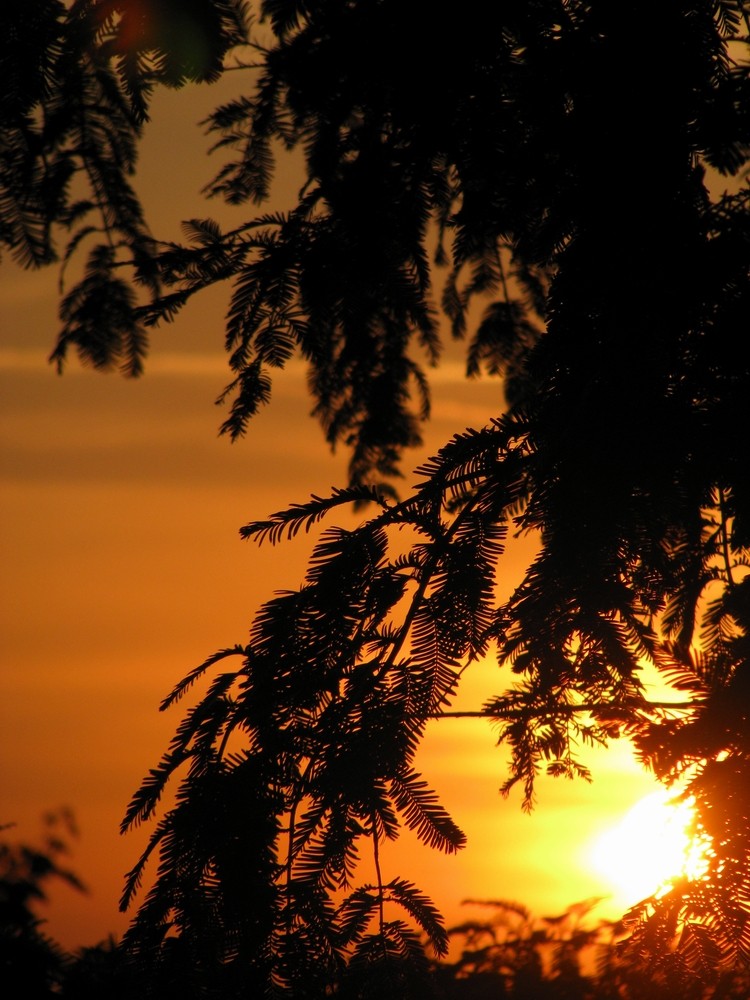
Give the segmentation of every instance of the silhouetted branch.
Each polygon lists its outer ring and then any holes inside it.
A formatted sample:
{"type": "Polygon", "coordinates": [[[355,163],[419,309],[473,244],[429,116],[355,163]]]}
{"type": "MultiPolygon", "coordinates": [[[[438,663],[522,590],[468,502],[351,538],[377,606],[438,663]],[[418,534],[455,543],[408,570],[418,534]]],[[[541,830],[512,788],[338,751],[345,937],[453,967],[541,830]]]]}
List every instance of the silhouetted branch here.
{"type": "MultiPolygon", "coordinates": [[[[541,718],[553,715],[563,716],[580,713],[601,714],[614,719],[618,717],[628,718],[628,712],[625,706],[604,705],[592,703],[583,703],[572,705],[561,705],[550,708],[511,708],[499,710],[484,709],[480,710],[446,711],[430,714],[429,719],[456,718],[486,718],[490,720],[516,718],[541,718]]],[[[675,702],[665,701],[645,701],[638,705],[638,711],[660,710],[684,712],[696,711],[701,708],[701,704],[694,701],[675,702]]]]}

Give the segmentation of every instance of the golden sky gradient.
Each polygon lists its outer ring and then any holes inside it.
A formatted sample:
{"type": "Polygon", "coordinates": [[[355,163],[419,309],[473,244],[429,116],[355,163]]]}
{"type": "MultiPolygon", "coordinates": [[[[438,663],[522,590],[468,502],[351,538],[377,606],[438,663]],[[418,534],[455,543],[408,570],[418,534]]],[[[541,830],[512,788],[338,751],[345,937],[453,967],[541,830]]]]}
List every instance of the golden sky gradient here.
{"type": "MultiPolygon", "coordinates": [[[[0,706],[0,822],[15,822],[17,838],[34,841],[42,811],[64,804],[73,808],[82,833],[70,863],[91,889],[86,897],[60,888],[49,911],[49,933],[69,948],[96,942],[126,926],[116,908],[125,871],[134,863],[148,830],[121,838],[117,828],[130,796],[161,755],[181,717],[182,704],[163,716],[157,704],[185,673],[218,648],[244,641],[254,611],[274,590],[299,586],[310,541],[304,537],[275,549],[239,540],[239,526],[343,482],[346,454],[331,455],[309,413],[300,366],[276,378],[273,403],[253,422],[247,439],[234,445],[216,435],[222,414],[211,404],[229,378],[222,352],[224,295],[207,293],[177,323],[156,332],[146,375],[136,382],[81,369],[74,360],[62,379],[45,363],[56,331],[57,273],[24,273],[5,260],[0,271],[0,486],[2,581],[0,600],[3,684],[0,706]]],[[[429,730],[419,766],[469,836],[469,847],[455,858],[416,848],[411,834],[383,856],[385,871],[411,878],[436,899],[450,922],[464,919],[459,904],[465,897],[515,899],[546,915],[581,899],[613,891],[589,865],[592,839],[656,786],[634,763],[624,744],[596,757],[594,784],[542,781],[538,808],[530,817],[522,814],[518,795],[504,802],[497,791],[506,774],[491,728],[484,720],[443,720],[429,730]]],[[[203,204],[198,191],[219,165],[205,158],[207,144],[194,124],[238,86],[240,74],[230,74],[218,85],[161,95],[145,142],[139,183],[156,236],[179,239],[179,220],[192,216],[232,217],[218,204],[203,204]]],[[[412,466],[466,425],[482,425],[499,408],[500,387],[488,379],[466,384],[458,361],[434,373],[435,414],[426,445],[412,466]]],[[[474,669],[461,705],[476,708],[502,681],[492,663],[474,669]]],[[[294,182],[281,176],[278,196],[282,205],[294,182]]],[[[613,916],[624,903],[620,897],[596,912],[613,916]]]]}

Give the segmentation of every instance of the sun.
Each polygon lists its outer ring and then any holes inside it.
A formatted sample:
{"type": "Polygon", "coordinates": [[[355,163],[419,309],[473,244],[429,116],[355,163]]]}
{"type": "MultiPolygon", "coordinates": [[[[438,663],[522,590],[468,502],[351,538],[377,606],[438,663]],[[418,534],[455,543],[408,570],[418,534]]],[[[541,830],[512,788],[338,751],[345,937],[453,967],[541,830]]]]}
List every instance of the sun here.
{"type": "Polygon", "coordinates": [[[663,884],[679,876],[699,877],[706,868],[707,844],[688,832],[694,809],[690,801],[672,802],[673,795],[663,789],[648,795],[635,804],[617,824],[603,832],[594,840],[589,853],[589,864],[607,884],[625,909],[657,891],[663,884]]]}

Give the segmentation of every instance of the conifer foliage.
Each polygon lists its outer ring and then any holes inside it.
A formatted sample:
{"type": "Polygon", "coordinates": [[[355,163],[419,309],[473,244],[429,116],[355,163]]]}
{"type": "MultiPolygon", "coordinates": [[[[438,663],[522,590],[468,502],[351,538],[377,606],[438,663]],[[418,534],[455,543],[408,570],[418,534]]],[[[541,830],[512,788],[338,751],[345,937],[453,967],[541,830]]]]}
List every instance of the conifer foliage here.
{"type": "Polygon", "coordinates": [[[72,343],[96,364],[142,356],[140,337],[212,282],[232,282],[226,337],[232,376],[225,430],[237,437],[271,393],[270,375],[297,353],[309,364],[309,386],[327,439],[351,448],[350,484],[244,527],[245,538],[272,545],[323,522],[302,587],[269,600],[255,615],[247,644],[217,652],[179,684],[163,707],[174,705],[199,679],[208,685],[184,717],[165,756],[132,799],[123,827],[155,820],[149,846],[129,876],[123,904],[133,899],[154,856],[157,870],[126,937],[131,954],[145,966],[180,950],[195,995],[344,996],[411,995],[428,944],[440,955],[448,942],[438,911],[418,887],[382,865],[382,845],[410,827],[427,848],[456,852],[465,838],[418,770],[417,753],[427,721],[447,712],[463,675],[479,657],[497,657],[501,693],[483,708],[513,752],[506,792],[519,782],[529,808],[539,772],[589,777],[576,747],[626,735],[662,781],[682,779],[712,850],[704,876],[677,884],[633,911],[633,942],[699,973],[750,958],[750,828],[748,798],[750,478],[745,437],[750,421],[750,192],[745,180],[750,142],[747,47],[750,11],[743,0],[634,0],[522,0],[493,4],[470,0],[445,15],[428,3],[268,0],[259,7],[265,42],[249,43],[260,62],[255,90],[217,109],[208,124],[227,160],[209,190],[238,206],[268,197],[276,149],[301,148],[307,177],[295,209],[252,217],[224,233],[212,220],[189,221],[184,245],[151,242],[135,201],[111,199],[110,163],[128,166],[152,86],[219,74],[227,47],[240,43],[244,4],[74,3],[79,22],[98,25],[83,48],[86,86],[103,86],[117,114],[87,150],[80,123],[43,132],[28,111],[54,102],[61,7],[36,5],[55,44],[37,52],[33,79],[2,105],[14,126],[3,168],[3,238],[25,264],[50,259],[48,224],[78,219],[55,172],[85,163],[112,239],[93,251],[84,279],[63,301],[59,358],[72,343]],[[428,364],[440,358],[440,312],[453,335],[467,340],[467,370],[502,376],[509,406],[488,427],[461,432],[420,470],[418,486],[400,500],[391,483],[429,412],[428,364]],[[504,601],[496,597],[509,539],[533,534],[538,553],[504,601]],[[165,27],[172,17],[200,25],[207,58],[196,64],[165,27]],[[673,709],[649,701],[640,676],[648,662],[680,693],[673,709]],[[122,245],[151,296],[145,302],[113,268],[122,245]],[[333,525],[335,509],[367,503],[376,511],[353,530],[333,525]],[[167,787],[176,793],[162,816],[155,815],[167,787]],[[113,153],[121,120],[127,156],[113,153]],[[33,148],[50,143],[52,167],[33,148]]]}

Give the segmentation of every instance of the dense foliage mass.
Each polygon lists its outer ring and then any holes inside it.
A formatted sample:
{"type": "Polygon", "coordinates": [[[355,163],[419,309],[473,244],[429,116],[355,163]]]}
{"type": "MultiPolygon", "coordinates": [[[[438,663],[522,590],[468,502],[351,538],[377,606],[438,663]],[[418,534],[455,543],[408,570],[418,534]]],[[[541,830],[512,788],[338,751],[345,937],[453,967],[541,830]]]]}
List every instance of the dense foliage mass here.
{"type": "Polygon", "coordinates": [[[199,0],[184,4],[79,0],[68,10],[53,2],[3,8],[3,32],[18,42],[2,63],[12,85],[2,96],[1,240],[27,265],[51,259],[55,223],[74,230],[66,256],[94,240],[83,279],[62,299],[58,362],[73,345],[93,364],[139,370],[147,328],[172,317],[192,295],[218,280],[233,282],[226,341],[233,374],[225,429],[237,437],[270,393],[270,373],[297,353],[308,362],[316,412],[330,441],[351,446],[350,484],[242,529],[246,536],[275,543],[321,520],[342,504],[373,501],[377,512],[353,531],[329,527],[319,536],[303,587],[268,601],[253,620],[248,643],[216,654],[178,685],[167,706],[217,663],[223,668],[185,716],[167,753],[132,800],[124,826],[151,819],[168,783],[179,787],[128,881],[125,903],[136,893],[150,855],[160,856],[155,879],[133,922],[126,942],[136,962],[155,969],[178,954],[195,995],[235,996],[247,989],[312,998],[383,976],[401,997],[426,960],[421,933],[440,955],[448,941],[436,907],[408,879],[381,871],[380,847],[406,824],[431,848],[455,852],[464,836],[417,771],[415,758],[427,720],[446,712],[470,663],[492,655],[514,681],[485,707],[514,754],[507,788],[520,781],[530,805],[538,772],[587,775],[576,748],[626,734],[662,781],[681,780],[713,849],[703,877],[679,883],[635,912],[634,942],[701,976],[750,956],[748,761],[750,478],[745,441],[750,415],[750,192],[745,182],[750,136],[745,0],[636,0],[625,7],[603,0],[468,1],[447,17],[427,3],[268,0],[260,5],[265,43],[248,40],[244,4],[199,0]],[[258,61],[255,87],[211,115],[218,148],[233,152],[209,189],[237,206],[268,197],[276,149],[301,148],[307,180],[293,211],[250,218],[225,233],[211,220],[191,220],[186,246],[153,241],[127,180],[153,86],[216,76],[231,48],[258,61]],[[424,364],[440,357],[439,306],[455,336],[467,338],[467,371],[502,375],[509,406],[489,427],[461,433],[420,470],[421,484],[400,500],[391,483],[430,409],[424,364]],[[521,532],[538,539],[538,554],[504,602],[495,596],[509,537],[521,532]],[[682,708],[649,703],[640,673],[646,662],[679,692],[682,708]],[[81,173],[93,195],[75,202],[72,177],[81,173]],[[372,876],[364,882],[359,861],[367,853],[372,876]]]}

